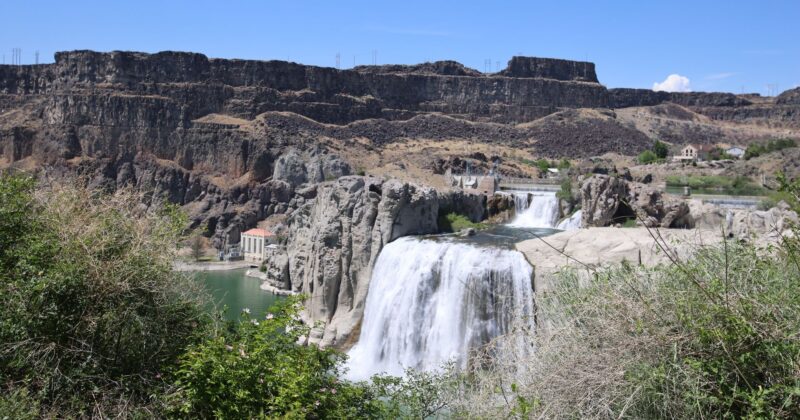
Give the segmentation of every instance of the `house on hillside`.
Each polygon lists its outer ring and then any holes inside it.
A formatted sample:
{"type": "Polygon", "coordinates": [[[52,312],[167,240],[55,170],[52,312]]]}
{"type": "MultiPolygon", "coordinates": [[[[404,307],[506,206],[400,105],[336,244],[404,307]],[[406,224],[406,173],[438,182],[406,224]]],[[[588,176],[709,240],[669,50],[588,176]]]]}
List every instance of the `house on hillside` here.
{"type": "Polygon", "coordinates": [[[276,243],[277,239],[275,234],[267,230],[258,228],[253,228],[241,234],[241,247],[244,256],[244,260],[259,263],[261,263],[265,258],[267,247],[276,243]]]}
{"type": "Polygon", "coordinates": [[[744,148],[736,146],[732,146],[725,149],[725,153],[738,159],[742,159],[746,151],[744,148]]]}
{"type": "Polygon", "coordinates": [[[690,144],[681,149],[679,155],[674,156],[672,160],[679,161],[701,161],[708,160],[711,153],[715,151],[717,147],[711,145],[690,144]]]}

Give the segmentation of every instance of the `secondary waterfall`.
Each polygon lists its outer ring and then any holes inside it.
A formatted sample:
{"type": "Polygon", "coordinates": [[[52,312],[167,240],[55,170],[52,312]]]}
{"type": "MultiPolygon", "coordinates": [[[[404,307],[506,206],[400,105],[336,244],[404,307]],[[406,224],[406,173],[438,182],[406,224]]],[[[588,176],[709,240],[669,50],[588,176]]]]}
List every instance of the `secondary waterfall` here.
{"type": "Polygon", "coordinates": [[[507,249],[477,246],[465,243],[405,237],[388,244],[382,249],[372,273],[359,341],[349,352],[349,371],[347,375],[350,379],[366,379],[374,374],[383,372],[394,375],[403,375],[404,368],[435,369],[452,359],[463,368],[467,367],[469,351],[510,330],[512,326],[534,327],[533,311],[532,269],[521,253],[507,249]]]}
{"type": "Polygon", "coordinates": [[[575,230],[581,228],[582,220],[582,210],[578,210],[569,217],[565,219],[558,223],[555,229],[566,230],[575,230]]]}
{"type": "Polygon", "coordinates": [[[515,208],[516,216],[508,225],[512,227],[527,228],[553,228],[557,224],[559,213],[559,200],[554,192],[548,192],[511,192],[515,200],[515,208]]]}

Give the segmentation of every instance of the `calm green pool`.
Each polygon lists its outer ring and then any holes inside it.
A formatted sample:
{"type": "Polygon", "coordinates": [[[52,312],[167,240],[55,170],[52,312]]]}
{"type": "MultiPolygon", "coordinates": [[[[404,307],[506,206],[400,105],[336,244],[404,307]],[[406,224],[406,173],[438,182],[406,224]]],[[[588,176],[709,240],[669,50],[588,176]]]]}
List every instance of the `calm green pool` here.
{"type": "Polygon", "coordinates": [[[267,291],[260,289],[261,280],[245,276],[246,269],[222,271],[206,271],[196,272],[196,278],[204,285],[211,295],[216,308],[222,309],[226,305],[225,318],[229,320],[238,320],[243,309],[249,308],[252,316],[260,318],[264,316],[268,308],[284,297],[276,295],[267,291]]]}

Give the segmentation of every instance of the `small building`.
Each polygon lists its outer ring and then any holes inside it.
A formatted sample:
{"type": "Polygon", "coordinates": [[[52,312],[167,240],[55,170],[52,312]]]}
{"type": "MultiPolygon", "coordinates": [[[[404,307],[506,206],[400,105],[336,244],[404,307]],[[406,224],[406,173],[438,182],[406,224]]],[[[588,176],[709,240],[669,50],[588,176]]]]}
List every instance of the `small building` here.
{"type": "Polygon", "coordinates": [[[243,252],[244,260],[258,263],[262,262],[265,258],[267,247],[276,243],[277,238],[275,234],[267,230],[258,228],[253,228],[241,234],[241,248],[243,252]]]}
{"type": "Polygon", "coordinates": [[[733,146],[726,149],[725,148],[725,153],[730,156],[740,159],[744,157],[746,151],[743,147],[733,146]]]}
{"type": "Polygon", "coordinates": [[[700,160],[698,161],[708,160],[710,154],[716,150],[716,146],[710,145],[690,144],[681,149],[680,154],[673,157],[674,160],[679,161],[691,161],[700,160]]]}

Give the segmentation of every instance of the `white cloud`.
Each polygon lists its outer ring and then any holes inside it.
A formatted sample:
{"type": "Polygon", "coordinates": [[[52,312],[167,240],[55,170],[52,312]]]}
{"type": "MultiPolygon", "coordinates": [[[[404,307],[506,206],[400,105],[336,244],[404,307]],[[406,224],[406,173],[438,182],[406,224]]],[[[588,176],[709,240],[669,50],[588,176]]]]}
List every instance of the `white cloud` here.
{"type": "Polygon", "coordinates": [[[691,91],[690,85],[690,81],[687,77],[676,74],[670,74],[664,81],[660,83],[657,82],[653,84],[653,91],[679,92],[687,92],[691,91]]]}

